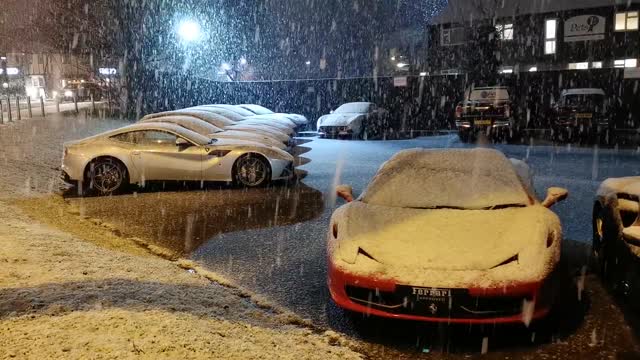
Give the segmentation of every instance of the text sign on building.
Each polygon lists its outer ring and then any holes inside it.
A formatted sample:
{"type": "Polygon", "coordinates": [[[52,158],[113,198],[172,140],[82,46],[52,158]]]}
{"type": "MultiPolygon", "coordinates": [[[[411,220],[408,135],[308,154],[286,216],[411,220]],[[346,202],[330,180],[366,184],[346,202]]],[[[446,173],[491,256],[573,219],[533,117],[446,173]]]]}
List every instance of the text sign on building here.
{"type": "Polygon", "coordinates": [[[117,72],[118,71],[114,68],[99,68],[99,73],[102,75],[115,75],[117,72]]]}
{"type": "Polygon", "coordinates": [[[408,81],[407,77],[394,77],[394,87],[407,87],[408,83],[408,81]]]}
{"type": "Polygon", "coordinates": [[[606,20],[604,17],[595,15],[583,15],[570,18],[565,21],[564,30],[564,42],[571,42],[584,41],[603,40],[605,37],[605,30],[606,20]]]}

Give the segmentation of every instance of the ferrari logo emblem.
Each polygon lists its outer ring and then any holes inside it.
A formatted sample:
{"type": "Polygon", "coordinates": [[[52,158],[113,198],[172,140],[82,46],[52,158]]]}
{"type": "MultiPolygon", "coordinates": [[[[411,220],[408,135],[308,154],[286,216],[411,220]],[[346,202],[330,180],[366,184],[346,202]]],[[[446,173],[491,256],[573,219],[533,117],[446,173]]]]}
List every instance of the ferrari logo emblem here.
{"type": "Polygon", "coordinates": [[[429,307],[429,310],[434,316],[437,312],[438,308],[436,304],[435,303],[431,303],[429,307]]]}

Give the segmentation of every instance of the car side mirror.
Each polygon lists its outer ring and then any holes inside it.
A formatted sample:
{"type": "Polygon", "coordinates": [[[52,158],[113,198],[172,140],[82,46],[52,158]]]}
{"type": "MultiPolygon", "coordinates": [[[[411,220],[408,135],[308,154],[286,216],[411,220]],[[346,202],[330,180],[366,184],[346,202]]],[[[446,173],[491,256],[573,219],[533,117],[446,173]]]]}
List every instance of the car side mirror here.
{"type": "Polygon", "coordinates": [[[184,138],[178,137],[176,140],[176,146],[181,147],[187,147],[191,146],[191,143],[190,143],[186,140],[184,138]]]}
{"type": "Polygon", "coordinates": [[[354,200],[352,187],[348,185],[340,185],[336,187],[336,192],[337,196],[343,199],[347,202],[351,202],[354,200]]]}
{"type": "Polygon", "coordinates": [[[568,190],[563,188],[556,187],[552,187],[547,190],[547,194],[546,199],[542,202],[542,206],[549,208],[560,202],[564,200],[568,197],[568,190]]]}

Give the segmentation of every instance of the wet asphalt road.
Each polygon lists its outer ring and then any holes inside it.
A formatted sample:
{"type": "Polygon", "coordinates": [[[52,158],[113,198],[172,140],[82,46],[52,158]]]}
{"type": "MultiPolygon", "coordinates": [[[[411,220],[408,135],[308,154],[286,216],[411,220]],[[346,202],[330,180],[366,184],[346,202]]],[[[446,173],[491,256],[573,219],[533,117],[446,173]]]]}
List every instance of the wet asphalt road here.
{"type": "MultiPolygon", "coordinates": [[[[329,301],[326,287],[325,232],[332,210],[341,203],[332,195],[335,184],[350,184],[359,195],[381,164],[398,151],[416,147],[436,148],[463,147],[455,135],[398,141],[364,142],[316,139],[297,148],[302,170],[308,173],[297,186],[282,184],[265,189],[244,190],[225,187],[212,187],[205,190],[155,187],[141,192],[110,198],[71,199],[87,215],[109,221],[128,235],[143,237],[187,255],[209,268],[319,324],[361,339],[370,356],[382,358],[411,358],[446,353],[455,358],[481,353],[483,339],[488,338],[489,358],[538,358],[542,357],[575,358],[576,353],[593,358],[613,356],[634,358],[638,349],[633,335],[634,329],[626,326],[621,312],[593,275],[586,276],[587,291],[582,302],[577,302],[574,287],[567,286],[566,302],[556,325],[550,326],[554,341],[539,335],[536,340],[531,329],[515,328],[496,328],[436,327],[413,323],[378,320],[365,321],[349,318],[329,301]]],[[[509,156],[526,160],[535,172],[536,191],[542,196],[549,185],[569,188],[571,198],[553,209],[561,216],[567,240],[567,254],[573,274],[587,263],[588,246],[591,238],[591,209],[598,184],[607,177],[639,175],[640,154],[634,150],[578,148],[569,146],[558,147],[543,144],[534,146],[512,145],[495,145],[509,156]]]]}

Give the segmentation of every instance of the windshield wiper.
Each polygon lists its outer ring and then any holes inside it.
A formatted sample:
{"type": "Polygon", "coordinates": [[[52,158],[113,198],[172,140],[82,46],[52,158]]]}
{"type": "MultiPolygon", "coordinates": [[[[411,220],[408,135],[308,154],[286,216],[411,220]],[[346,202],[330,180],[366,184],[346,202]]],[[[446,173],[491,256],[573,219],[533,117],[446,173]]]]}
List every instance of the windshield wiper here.
{"type": "Polygon", "coordinates": [[[450,206],[433,206],[431,207],[409,207],[409,209],[413,209],[430,210],[448,209],[461,210],[469,210],[467,209],[462,207],[450,206]]]}
{"type": "Polygon", "coordinates": [[[497,210],[509,208],[520,208],[528,206],[523,204],[517,203],[513,204],[505,204],[495,205],[483,208],[483,210],[497,210]]]}

